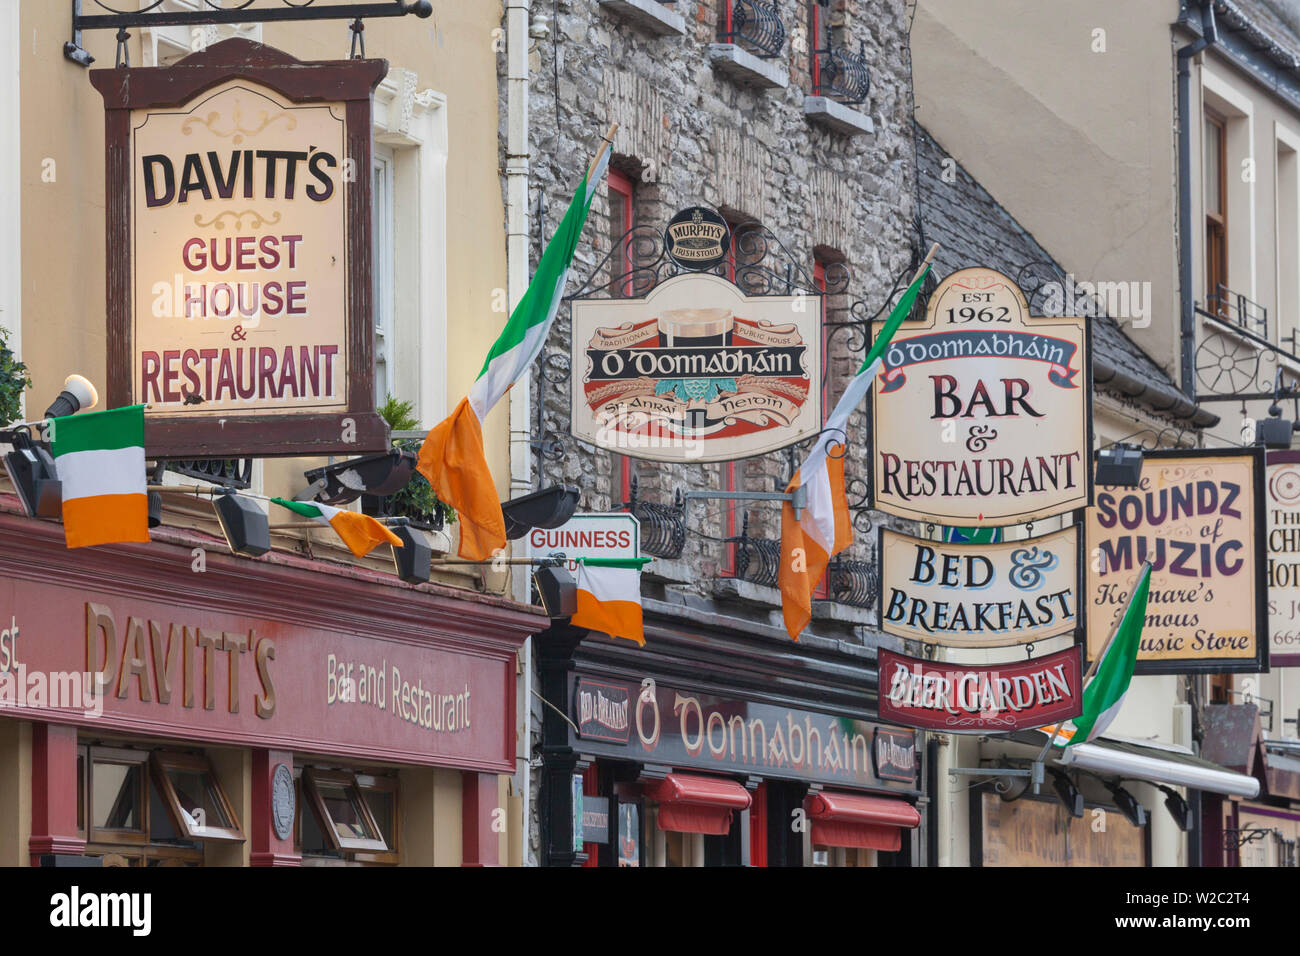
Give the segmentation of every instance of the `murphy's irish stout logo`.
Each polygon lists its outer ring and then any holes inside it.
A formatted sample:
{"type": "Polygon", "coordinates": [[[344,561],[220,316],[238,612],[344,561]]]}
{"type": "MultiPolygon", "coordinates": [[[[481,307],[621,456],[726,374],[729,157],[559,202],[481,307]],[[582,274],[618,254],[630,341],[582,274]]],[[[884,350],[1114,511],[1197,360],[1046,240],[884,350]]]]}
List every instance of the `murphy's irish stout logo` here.
{"type": "Polygon", "coordinates": [[[693,270],[705,270],[719,264],[727,257],[730,246],[729,230],[724,219],[715,212],[704,207],[695,206],[679,211],[670,221],[665,230],[664,239],[666,253],[682,267],[693,270]]]}
{"type": "Polygon", "coordinates": [[[1089,557],[1087,632],[1089,658],[1097,657],[1126,606],[1143,561],[1154,562],[1137,667],[1146,673],[1221,672],[1260,672],[1268,667],[1263,451],[1259,448],[1146,452],[1139,486],[1131,488],[1099,486],[1095,506],[1088,511],[1087,542],[1089,557]]]}
{"type": "Polygon", "coordinates": [[[1087,319],[1031,317],[1024,294],[1008,277],[989,269],[971,267],[948,276],[931,295],[924,322],[904,324],[885,351],[872,402],[874,453],[872,490],[876,509],[903,517],[965,527],[1019,524],[1087,506],[1091,500],[1090,432],[1088,415],[1091,382],[1087,319]]]}
{"type": "Polygon", "coordinates": [[[346,317],[348,270],[344,193],[345,161],[344,111],[341,104],[296,104],[248,80],[235,80],[206,91],[178,109],[135,109],[131,125],[132,207],[135,228],[133,400],[201,415],[289,408],[327,411],[345,409],[346,317]]]}
{"type": "Polygon", "coordinates": [[[820,298],[816,296],[745,296],[734,284],[711,274],[680,275],[659,285],[645,299],[581,299],[573,301],[573,352],[572,427],[575,437],[629,456],[666,461],[714,461],[746,457],[783,447],[815,433],[820,425],[820,298]]]}

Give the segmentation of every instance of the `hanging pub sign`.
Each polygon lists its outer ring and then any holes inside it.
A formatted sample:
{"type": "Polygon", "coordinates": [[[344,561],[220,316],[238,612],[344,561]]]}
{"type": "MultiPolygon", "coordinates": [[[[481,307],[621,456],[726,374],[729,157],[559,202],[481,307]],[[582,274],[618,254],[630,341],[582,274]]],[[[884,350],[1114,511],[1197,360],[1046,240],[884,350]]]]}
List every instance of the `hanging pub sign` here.
{"type": "Polygon", "coordinates": [[[1267,452],[1266,506],[1267,514],[1267,574],[1270,647],[1269,659],[1272,666],[1300,666],[1300,451],[1277,450],[1267,452]]]}
{"type": "Polygon", "coordinates": [[[386,449],[387,428],[374,409],[370,204],[372,92],[388,70],[385,60],[302,62],[271,48],[235,37],[166,67],[92,70],[91,81],[105,99],[106,122],[108,405],[146,404],[146,454],[151,457],[347,454],[386,449]]]}
{"type": "Polygon", "coordinates": [[[882,720],[927,730],[958,733],[1007,733],[1018,730],[1031,729],[1077,717],[1082,711],[1082,647],[1078,645],[1040,658],[990,665],[974,665],[916,659],[882,649],[878,653],[880,680],[879,713],[882,720]]]}
{"type": "Polygon", "coordinates": [[[627,456],[660,461],[718,461],[749,457],[782,448],[815,434],[821,426],[821,296],[747,296],[734,284],[713,274],[687,273],[658,284],[644,299],[573,299],[571,419],[574,437],[627,456]]]}
{"type": "Polygon", "coordinates": [[[916,749],[916,736],[913,730],[899,730],[877,727],[874,733],[873,759],[877,776],[883,779],[897,781],[911,785],[915,785],[918,768],[916,749]]]}
{"type": "Polygon", "coordinates": [[[693,206],[682,210],[675,214],[666,227],[664,235],[665,252],[680,266],[691,271],[703,271],[719,265],[727,258],[730,248],[730,236],[726,221],[716,212],[705,207],[693,206]]]}
{"type": "Polygon", "coordinates": [[[1031,539],[984,544],[950,543],[915,538],[881,526],[879,532],[881,629],[888,633],[919,641],[957,647],[989,647],[1032,642],[1075,631],[1079,627],[1080,561],[1081,540],[1077,524],[1031,539]]]}
{"type": "Polygon", "coordinates": [[[1091,501],[1091,387],[1090,330],[1087,319],[1031,317],[1025,296],[1010,278],[988,268],[967,268],[947,276],[930,297],[924,321],[903,324],[883,353],[883,367],[872,397],[873,470],[872,491],[875,509],[906,518],[973,528],[1024,523],[1088,506],[1091,501]]]}
{"type": "Polygon", "coordinates": [[[1146,451],[1139,485],[1131,488],[1099,486],[1095,506],[1087,511],[1087,648],[1090,661],[1100,653],[1127,604],[1143,562],[1150,558],[1153,568],[1136,672],[1151,674],[1186,673],[1266,672],[1269,665],[1264,450],[1257,448],[1146,451]]]}

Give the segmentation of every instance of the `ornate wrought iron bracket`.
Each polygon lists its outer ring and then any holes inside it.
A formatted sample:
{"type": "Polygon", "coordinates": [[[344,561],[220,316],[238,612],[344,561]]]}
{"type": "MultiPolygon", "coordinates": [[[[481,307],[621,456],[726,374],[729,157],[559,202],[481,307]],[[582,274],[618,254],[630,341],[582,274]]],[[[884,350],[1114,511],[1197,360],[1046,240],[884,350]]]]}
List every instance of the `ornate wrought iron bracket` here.
{"type": "MultiPolygon", "coordinates": [[[[1195,352],[1195,380],[1197,387],[1196,402],[1226,402],[1274,400],[1279,386],[1278,378],[1284,370],[1278,364],[1282,359],[1300,365],[1300,357],[1283,349],[1239,324],[1232,323],[1223,317],[1198,306],[1195,310],[1212,328],[1201,340],[1195,352]],[[1265,364],[1277,365],[1273,376],[1260,366],[1265,364]]],[[[1300,382],[1300,375],[1296,375],[1296,382],[1282,388],[1294,390],[1300,382]]],[[[1294,397],[1289,390],[1283,397],[1294,397]]]]}
{"type": "Polygon", "coordinates": [[[1278,832],[1273,828],[1261,828],[1247,827],[1249,828],[1225,829],[1224,834],[1224,850],[1238,850],[1250,843],[1262,840],[1268,835],[1278,832]]]}
{"type": "Polygon", "coordinates": [[[1028,777],[1036,795],[1045,778],[1044,763],[1040,760],[1036,760],[1027,768],[949,768],[948,772],[950,776],[1006,777],[1017,778],[1028,777]]]}
{"type": "Polygon", "coordinates": [[[412,13],[421,18],[432,16],[431,0],[374,0],[333,5],[316,4],[316,0],[278,0],[279,5],[258,5],[258,0],[230,0],[222,7],[212,0],[200,0],[199,8],[192,10],[163,10],[164,0],[154,0],[140,9],[120,10],[101,0],[89,1],[104,13],[83,13],[84,0],[72,0],[72,38],[63,45],[65,58],[88,68],[95,59],[82,47],[82,33],[87,30],[116,29],[118,42],[118,66],[129,65],[122,53],[130,29],[175,26],[191,27],[273,22],[290,22],[346,19],[353,21],[353,56],[357,55],[358,40],[364,57],[364,42],[360,33],[362,19],[405,16],[412,13]]]}

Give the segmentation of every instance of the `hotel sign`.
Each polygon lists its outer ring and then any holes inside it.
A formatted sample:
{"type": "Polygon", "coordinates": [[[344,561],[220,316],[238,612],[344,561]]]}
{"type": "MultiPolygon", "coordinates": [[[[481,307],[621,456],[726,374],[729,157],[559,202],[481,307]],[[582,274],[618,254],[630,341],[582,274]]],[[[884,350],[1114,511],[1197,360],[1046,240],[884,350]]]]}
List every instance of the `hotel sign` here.
{"type": "Polygon", "coordinates": [[[745,296],[737,286],[715,275],[691,272],[659,284],[643,299],[575,299],[572,304],[572,432],[577,439],[629,456],[651,460],[709,462],[749,457],[782,448],[815,434],[821,426],[820,296],[745,296]]]}
{"type": "Polygon", "coordinates": [[[884,527],[879,530],[881,627],[885,632],[910,639],[956,647],[989,647],[1032,642],[1074,631],[1079,625],[1080,563],[1080,535],[1077,525],[1034,538],[993,544],[956,544],[914,538],[884,527]]]}
{"type": "Polygon", "coordinates": [[[924,322],[904,323],[883,354],[883,367],[872,397],[873,470],[872,491],[876,509],[905,518],[964,527],[1002,526],[1031,521],[1085,507],[1091,502],[1091,384],[1090,333],[1087,319],[1031,317],[1025,296],[1010,278],[988,268],[968,268],[948,276],[931,295],[924,322]]]}
{"type": "Polygon", "coordinates": [[[1127,604],[1143,561],[1154,562],[1137,664],[1137,673],[1263,673],[1269,666],[1264,460],[1262,447],[1224,450],[1146,451],[1140,484],[1133,488],[1099,486],[1094,508],[1088,509],[1086,539],[1088,555],[1087,607],[1088,657],[1099,654],[1127,604]]]}
{"type": "Polygon", "coordinates": [[[109,405],[147,403],[146,444],[149,455],[301,454],[354,453],[386,448],[384,425],[374,412],[370,229],[370,96],[388,67],[380,60],[303,63],[270,48],[233,38],[167,67],[93,71],[92,81],[105,99],[107,133],[109,405]]]}
{"type": "Polygon", "coordinates": [[[1082,710],[1081,649],[1079,645],[1041,658],[990,665],[973,665],[923,660],[879,650],[880,686],[879,710],[881,719],[915,728],[954,733],[1006,733],[1023,729],[1033,729],[1079,716],[1082,710]]]}
{"type": "Polygon", "coordinates": [[[1267,452],[1267,572],[1270,648],[1270,663],[1276,666],[1300,666],[1300,451],[1279,450],[1267,452]]]}

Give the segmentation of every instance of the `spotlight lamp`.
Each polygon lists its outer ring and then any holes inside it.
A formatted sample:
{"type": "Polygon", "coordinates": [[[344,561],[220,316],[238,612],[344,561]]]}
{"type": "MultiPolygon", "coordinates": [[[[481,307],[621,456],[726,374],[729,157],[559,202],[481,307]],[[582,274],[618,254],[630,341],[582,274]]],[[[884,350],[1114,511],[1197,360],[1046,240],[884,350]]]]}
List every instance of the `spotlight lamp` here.
{"type": "Polygon", "coordinates": [[[45,418],[65,417],[83,410],[87,411],[98,405],[98,394],[94,385],[86,378],[78,374],[72,374],[66,377],[63,389],[55,400],[46,410],[44,414],[45,418]]]}
{"type": "Polygon", "coordinates": [[[1281,407],[1274,403],[1269,409],[1269,417],[1256,420],[1256,444],[1261,445],[1269,449],[1280,449],[1285,450],[1291,447],[1292,434],[1297,428],[1297,423],[1281,417],[1281,407]]]}
{"type": "Polygon", "coordinates": [[[1084,798],[1082,793],[1065,772],[1056,768],[1047,768],[1053,779],[1053,788],[1070,815],[1076,818],[1082,818],[1084,814],[1084,798]]]}
{"type": "Polygon", "coordinates": [[[1175,790],[1169,787],[1158,785],[1156,786],[1165,796],[1164,805],[1181,831],[1188,832],[1194,828],[1194,818],[1191,808],[1183,797],[1175,790]]]}
{"type": "Polygon", "coordinates": [[[1141,448],[1133,445],[1118,444],[1099,450],[1095,473],[1095,484],[1114,487],[1136,487],[1140,482],[1144,456],[1141,448]]]}
{"type": "Polygon", "coordinates": [[[1147,822],[1147,815],[1144,807],[1133,795],[1118,783],[1103,781],[1104,785],[1110,793],[1117,807],[1135,828],[1145,826],[1147,822]]]}

